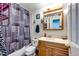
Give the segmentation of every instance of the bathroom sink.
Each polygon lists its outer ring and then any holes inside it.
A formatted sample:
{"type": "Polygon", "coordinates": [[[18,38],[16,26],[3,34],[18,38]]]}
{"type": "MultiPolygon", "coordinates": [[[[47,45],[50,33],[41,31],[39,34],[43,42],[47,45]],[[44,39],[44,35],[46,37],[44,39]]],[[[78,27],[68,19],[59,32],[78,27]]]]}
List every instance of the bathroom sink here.
{"type": "Polygon", "coordinates": [[[68,40],[64,40],[60,38],[56,38],[50,37],[52,38],[46,37],[42,37],[40,38],[39,39],[39,40],[51,42],[63,44],[68,45],[69,43],[69,41],[68,40]]]}

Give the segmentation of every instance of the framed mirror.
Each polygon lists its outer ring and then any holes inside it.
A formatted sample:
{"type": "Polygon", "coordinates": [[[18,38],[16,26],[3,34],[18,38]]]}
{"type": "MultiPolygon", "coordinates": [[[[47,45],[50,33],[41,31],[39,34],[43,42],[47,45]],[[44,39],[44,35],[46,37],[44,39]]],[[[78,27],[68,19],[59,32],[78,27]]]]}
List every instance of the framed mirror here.
{"type": "Polygon", "coordinates": [[[43,23],[44,29],[48,29],[51,30],[49,29],[56,30],[63,30],[64,26],[63,28],[63,22],[64,18],[63,20],[64,15],[63,17],[63,11],[57,11],[55,13],[55,11],[50,13],[44,14],[44,22],[43,23]]]}

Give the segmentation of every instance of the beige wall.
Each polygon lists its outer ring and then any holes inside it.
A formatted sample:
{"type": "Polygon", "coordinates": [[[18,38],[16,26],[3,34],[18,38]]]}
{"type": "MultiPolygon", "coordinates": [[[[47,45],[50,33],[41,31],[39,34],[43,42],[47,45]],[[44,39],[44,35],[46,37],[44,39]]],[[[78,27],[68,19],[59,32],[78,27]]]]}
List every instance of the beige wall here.
{"type": "Polygon", "coordinates": [[[57,37],[60,38],[64,36],[67,36],[67,17],[66,13],[67,5],[64,5],[64,10],[63,8],[64,12],[64,30],[48,30],[44,31],[43,28],[42,24],[40,23],[42,22],[40,22],[43,17],[43,10],[41,9],[34,11],[31,13],[31,34],[32,38],[35,38],[42,37],[44,34],[45,31],[48,37],[49,35],[53,37],[57,37]],[[38,23],[40,26],[40,33],[36,33],[35,31],[35,27],[38,23]],[[36,14],[40,13],[41,15],[41,19],[36,19],[36,16],[35,18],[36,14]],[[35,24],[33,24],[33,22],[35,19],[35,24]]]}

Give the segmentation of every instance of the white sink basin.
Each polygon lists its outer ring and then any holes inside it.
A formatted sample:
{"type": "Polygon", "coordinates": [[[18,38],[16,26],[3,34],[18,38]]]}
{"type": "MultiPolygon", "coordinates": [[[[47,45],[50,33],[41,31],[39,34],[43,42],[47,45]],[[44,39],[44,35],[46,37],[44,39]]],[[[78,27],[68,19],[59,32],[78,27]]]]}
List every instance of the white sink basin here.
{"type": "Polygon", "coordinates": [[[39,40],[51,42],[59,43],[67,45],[69,44],[69,41],[68,40],[64,40],[59,38],[54,38],[50,37],[52,38],[46,37],[42,37],[40,38],[39,39],[39,40]]]}

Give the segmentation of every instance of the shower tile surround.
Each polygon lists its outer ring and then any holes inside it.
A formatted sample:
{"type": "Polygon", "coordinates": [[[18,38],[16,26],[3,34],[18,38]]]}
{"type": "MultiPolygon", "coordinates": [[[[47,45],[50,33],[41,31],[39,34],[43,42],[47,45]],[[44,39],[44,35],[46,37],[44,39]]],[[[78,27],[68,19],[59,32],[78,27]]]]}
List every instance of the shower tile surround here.
{"type": "Polygon", "coordinates": [[[9,13],[9,19],[7,20],[0,21],[0,26],[2,26],[1,33],[2,31],[3,38],[5,43],[3,44],[5,44],[5,48],[6,52],[5,55],[8,55],[17,50],[23,47],[24,46],[29,44],[30,42],[30,25],[29,21],[30,23],[29,16],[29,11],[28,11],[19,5],[14,3],[12,3],[11,5],[10,3],[9,12],[6,12],[3,14],[8,14],[9,13]]]}

